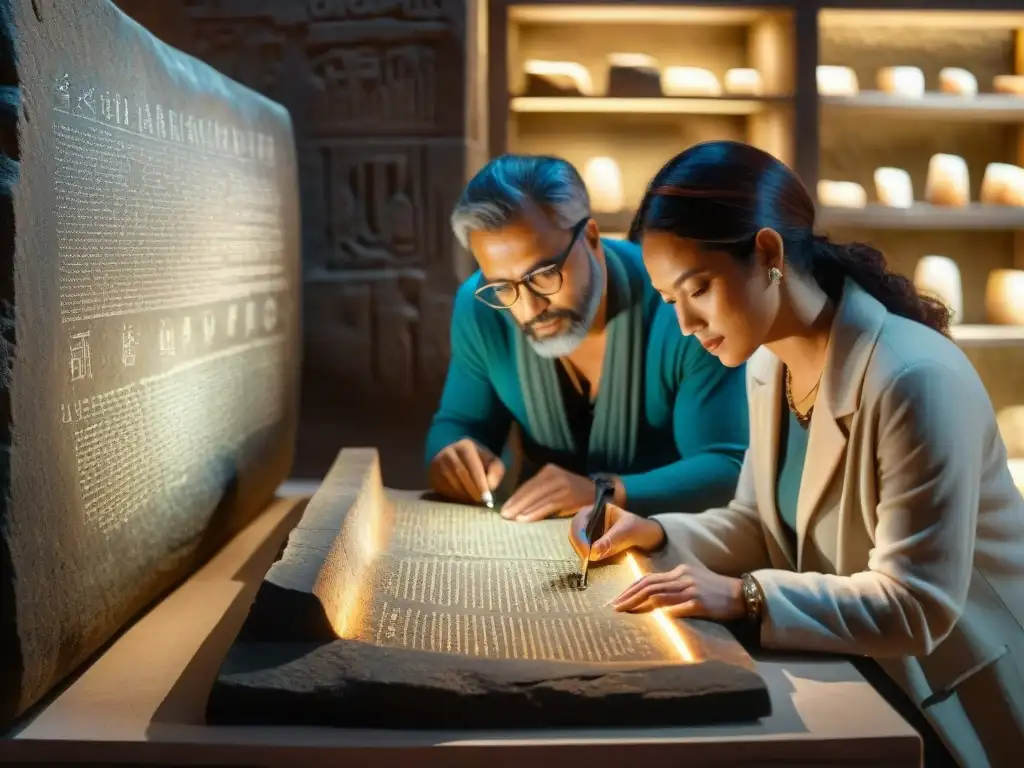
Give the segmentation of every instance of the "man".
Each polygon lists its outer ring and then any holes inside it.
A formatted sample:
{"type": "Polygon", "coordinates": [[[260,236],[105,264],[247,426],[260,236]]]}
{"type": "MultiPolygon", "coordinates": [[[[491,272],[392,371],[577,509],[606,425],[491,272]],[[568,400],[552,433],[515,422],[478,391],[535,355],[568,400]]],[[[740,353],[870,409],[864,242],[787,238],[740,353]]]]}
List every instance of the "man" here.
{"type": "Polygon", "coordinates": [[[744,370],[725,368],[692,337],[682,337],[673,311],[652,288],[636,244],[600,238],[584,183],[574,167],[560,158],[506,155],[492,161],[469,182],[450,219],[457,239],[472,252],[480,267],[458,291],[452,318],[450,364],[442,399],[426,440],[430,484],[437,493],[465,503],[489,503],[506,470],[500,456],[514,422],[519,426],[525,458],[540,469],[517,488],[500,509],[504,518],[528,521],[571,514],[594,499],[596,475],[614,482],[614,502],[644,516],[663,511],[698,511],[731,501],[748,438],[744,370]]]}

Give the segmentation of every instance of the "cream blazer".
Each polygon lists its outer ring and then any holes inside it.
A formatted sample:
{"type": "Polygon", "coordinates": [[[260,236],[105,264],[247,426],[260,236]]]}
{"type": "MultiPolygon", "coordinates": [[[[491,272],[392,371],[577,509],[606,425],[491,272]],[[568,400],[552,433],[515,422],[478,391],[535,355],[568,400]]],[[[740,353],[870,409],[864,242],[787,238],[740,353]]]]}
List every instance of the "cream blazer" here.
{"type": "Polygon", "coordinates": [[[848,279],[833,324],[822,381],[816,401],[799,498],[795,549],[776,510],[777,461],[782,393],[782,364],[764,347],[749,361],[747,373],[751,436],[733,502],[697,515],[671,514],[656,516],[667,533],[667,545],[655,558],[665,568],[694,558],[716,572],[737,575],[751,571],[763,587],[766,600],[760,642],[767,648],[873,656],[925,714],[964,768],[1024,765],[1024,501],[1012,480],[990,400],[971,363],[953,342],[922,325],[889,313],[880,303],[848,279]]]}

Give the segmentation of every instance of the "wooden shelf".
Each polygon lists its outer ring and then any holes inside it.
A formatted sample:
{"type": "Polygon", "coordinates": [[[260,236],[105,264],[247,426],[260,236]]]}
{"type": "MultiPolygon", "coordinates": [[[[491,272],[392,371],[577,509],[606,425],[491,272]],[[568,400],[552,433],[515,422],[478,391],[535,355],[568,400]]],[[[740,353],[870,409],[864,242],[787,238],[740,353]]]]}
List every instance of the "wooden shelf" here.
{"type": "Polygon", "coordinates": [[[514,113],[569,113],[651,115],[666,114],[720,115],[750,116],[771,107],[790,103],[790,99],[783,97],[748,98],[736,97],[716,97],[710,98],[686,97],[638,98],[595,97],[539,97],[517,96],[510,99],[510,110],[514,113]]]}
{"type": "Polygon", "coordinates": [[[940,93],[926,93],[922,98],[910,98],[877,91],[865,91],[854,97],[821,96],[820,100],[823,108],[855,110],[859,118],[873,115],[970,122],[1024,122],[1024,97],[999,94],[979,94],[973,97],[966,97],[940,93]]]}
{"type": "Polygon", "coordinates": [[[541,24],[650,24],[747,26],[766,16],[766,10],[752,8],[678,7],[662,5],[636,5],[629,3],[602,5],[593,4],[581,5],[563,3],[553,4],[512,5],[508,10],[509,21],[516,23],[541,24]]]}
{"type": "Polygon", "coordinates": [[[950,326],[952,337],[959,346],[975,348],[980,347],[995,347],[1024,346],[1024,326],[1007,325],[963,324],[950,326]]]}
{"type": "Polygon", "coordinates": [[[1016,8],[1008,11],[1014,4],[1008,2],[995,4],[1005,8],[984,8],[977,8],[982,4],[972,0],[933,2],[932,6],[946,6],[946,8],[922,9],[920,3],[901,0],[889,0],[871,3],[874,7],[867,9],[850,9],[828,8],[819,13],[819,22],[823,31],[832,28],[860,28],[884,26],[904,35],[913,34],[910,30],[917,28],[950,29],[959,32],[985,30],[1012,30],[1024,27],[1024,15],[1016,8]]]}
{"type": "Polygon", "coordinates": [[[965,207],[941,207],[917,202],[913,207],[906,209],[870,204],[863,208],[818,207],[817,227],[839,227],[898,230],[1024,230],[1024,207],[971,204],[965,207]]]}

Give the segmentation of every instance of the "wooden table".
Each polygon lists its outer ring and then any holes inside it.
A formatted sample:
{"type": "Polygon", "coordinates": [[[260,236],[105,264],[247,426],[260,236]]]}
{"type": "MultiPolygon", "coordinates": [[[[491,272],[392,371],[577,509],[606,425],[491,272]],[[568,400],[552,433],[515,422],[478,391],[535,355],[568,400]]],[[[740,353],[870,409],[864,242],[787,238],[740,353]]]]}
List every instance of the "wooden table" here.
{"type": "Polygon", "coordinates": [[[303,498],[280,499],[210,562],[127,631],[58,696],[0,744],[0,763],[132,765],[348,766],[530,766],[698,766],[920,766],[920,737],[864,680],[848,662],[829,660],[758,660],[759,670],[771,689],[774,715],[753,724],[680,728],[475,732],[436,732],[209,726],[204,723],[205,701],[220,664],[240,626],[260,581],[302,510],[303,498]]]}

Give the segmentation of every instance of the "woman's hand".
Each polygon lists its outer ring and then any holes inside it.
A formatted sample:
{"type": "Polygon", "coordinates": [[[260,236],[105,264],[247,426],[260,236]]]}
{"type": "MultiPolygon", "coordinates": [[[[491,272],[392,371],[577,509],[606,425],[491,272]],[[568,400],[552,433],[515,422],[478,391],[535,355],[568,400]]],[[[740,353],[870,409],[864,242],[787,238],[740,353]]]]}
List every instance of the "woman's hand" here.
{"type": "MultiPolygon", "coordinates": [[[[631,548],[649,552],[657,549],[665,542],[665,533],[660,524],[655,521],[643,518],[609,503],[606,507],[604,532],[590,546],[590,561],[597,561],[607,559],[631,548]]],[[[586,529],[593,512],[593,506],[587,506],[580,510],[575,516],[570,527],[570,542],[578,556],[582,557],[587,549],[586,529]]]]}
{"type": "Polygon", "coordinates": [[[633,612],[648,611],[659,607],[671,616],[701,618],[722,621],[738,619],[745,615],[745,605],[742,595],[742,580],[716,574],[699,565],[681,565],[667,572],[647,574],[622,593],[613,604],[615,610],[633,612]]]}

